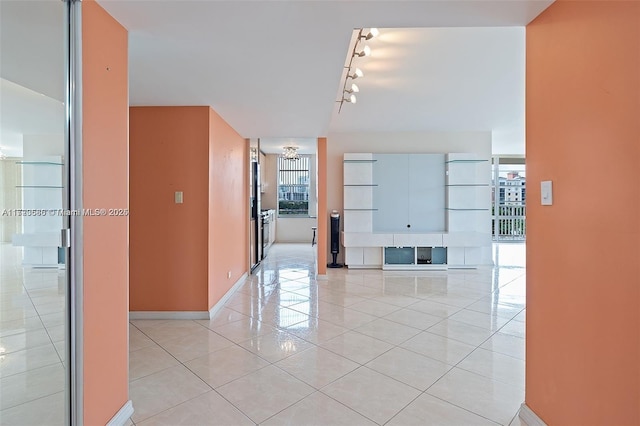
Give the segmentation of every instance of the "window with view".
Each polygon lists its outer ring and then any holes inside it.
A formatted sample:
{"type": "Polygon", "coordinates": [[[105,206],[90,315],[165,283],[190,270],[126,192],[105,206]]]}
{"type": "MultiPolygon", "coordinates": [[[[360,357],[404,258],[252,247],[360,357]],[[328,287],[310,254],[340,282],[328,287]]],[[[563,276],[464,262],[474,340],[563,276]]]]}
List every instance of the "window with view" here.
{"type": "Polygon", "coordinates": [[[280,216],[309,216],[309,208],[310,160],[309,156],[301,156],[297,159],[293,160],[282,157],[278,157],[278,212],[280,216]]]}

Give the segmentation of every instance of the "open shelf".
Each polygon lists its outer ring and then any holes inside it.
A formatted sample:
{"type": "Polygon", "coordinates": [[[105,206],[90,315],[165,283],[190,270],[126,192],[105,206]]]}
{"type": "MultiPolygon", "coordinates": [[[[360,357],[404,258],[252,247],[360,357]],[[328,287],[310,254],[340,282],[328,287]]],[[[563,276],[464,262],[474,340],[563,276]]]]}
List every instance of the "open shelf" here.
{"type": "Polygon", "coordinates": [[[446,269],[447,265],[447,247],[384,247],[383,269],[407,270],[420,269],[446,269]]]}
{"type": "Polygon", "coordinates": [[[449,160],[444,163],[478,163],[487,162],[490,160],[484,159],[459,159],[455,160],[449,160]]]}
{"type": "Polygon", "coordinates": [[[482,208],[446,208],[446,210],[451,211],[487,211],[490,209],[482,208]]]}
{"type": "Polygon", "coordinates": [[[53,162],[45,161],[16,161],[16,164],[23,165],[46,165],[53,166],[53,165],[57,166],[61,166],[64,164],[62,163],[53,162]]]}
{"type": "Polygon", "coordinates": [[[486,184],[447,184],[444,186],[449,187],[487,187],[490,185],[486,184]]]}

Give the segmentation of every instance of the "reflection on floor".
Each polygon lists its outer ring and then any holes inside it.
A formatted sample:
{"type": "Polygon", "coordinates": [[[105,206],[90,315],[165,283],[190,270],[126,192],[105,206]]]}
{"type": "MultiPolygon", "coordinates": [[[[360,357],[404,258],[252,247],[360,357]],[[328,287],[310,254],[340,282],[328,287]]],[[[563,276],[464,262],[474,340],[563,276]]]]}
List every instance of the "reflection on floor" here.
{"type": "Polygon", "coordinates": [[[65,378],[63,361],[65,336],[64,321],[65,298],[64,293],[64,270],[23,268],[21,264],[22,249],[8,244],[0,244],[0,425],[64,425],[64,394],[65,378]]]}
{"type": "Polygon", "coordinates": [[[132,320],[130,328],[130,395],[136,410],[132,420],[137,424],[232,425],[376,425],[471,425],[520,424],[516,413],[524,398],[524,353],[525,289],[524,244],[495,245],[494,256],[502,264],[494,268],[440,272],[385,272],[378,270],[329,270],[327,280],[315,280],[314,250],[307,245],[275,245],[259,271],[250,277],[212,321],[190,321],[132,320]]]}

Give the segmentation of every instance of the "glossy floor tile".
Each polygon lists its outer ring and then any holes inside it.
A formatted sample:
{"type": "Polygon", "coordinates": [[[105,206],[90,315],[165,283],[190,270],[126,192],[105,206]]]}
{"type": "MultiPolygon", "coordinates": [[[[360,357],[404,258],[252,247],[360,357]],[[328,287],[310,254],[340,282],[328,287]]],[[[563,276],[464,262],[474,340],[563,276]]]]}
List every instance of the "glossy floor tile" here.
{"type": "Polygon", "coordinates": [[[30,268],[22,266],[22,248],[0,242],[0,425],[63,425],[65,421],[65,404],[64,391],[66,374],[63,362],[65,355],[65,335],[64,318],[65,298],[64,271],[57,268],[30,268]]]}
{"type": "Polygon", "coordinates": [[[309,245],[283,244],[274,246],[260,267],[250,275],[213,319],[193,321],[131,320],[130,337],[131,397],[135,408],[134,423],[148,425],[395,425],[509,425],[524,399],[524,269],[522,245],[500,244],[501,258],[509,259],[509,267],[423,272],[330,269],[325,279],[316,279],[315,252],[309,245]],[[505,254],[513,247],[515,256],[505,254]]]}

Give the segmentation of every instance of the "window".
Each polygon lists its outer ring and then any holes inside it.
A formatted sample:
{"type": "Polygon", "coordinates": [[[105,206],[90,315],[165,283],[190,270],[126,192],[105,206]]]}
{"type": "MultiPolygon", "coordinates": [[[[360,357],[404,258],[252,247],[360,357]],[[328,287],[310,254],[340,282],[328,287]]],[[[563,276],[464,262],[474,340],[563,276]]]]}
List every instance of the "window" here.
{"type": "Polygon", "coordinates": [[[298,159],[294,160],[287,159],[283,157],[278,157],[278,208],[279,216],[309,216],[309,207],[310,157],[301,155],[298,159]]]}

